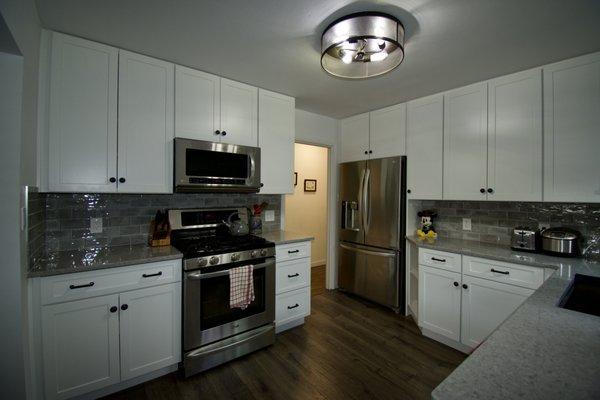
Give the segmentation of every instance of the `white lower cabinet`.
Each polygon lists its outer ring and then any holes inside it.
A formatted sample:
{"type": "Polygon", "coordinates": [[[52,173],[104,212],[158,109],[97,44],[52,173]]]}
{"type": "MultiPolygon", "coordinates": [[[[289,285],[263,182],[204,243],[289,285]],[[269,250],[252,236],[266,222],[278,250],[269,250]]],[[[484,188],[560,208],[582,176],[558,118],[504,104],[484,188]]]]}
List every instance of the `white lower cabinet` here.
{"type": "Polygon", "coordinates": [[[442,335],[452,340],[460,341],[460,315],[461,289],[460,287],[461,277],[460,273],[453,272],[421,265],[419,269],[419,323],[421,327],[437,334],[442,335]]]}
{"type": "Polygon", "coordinates": [[[534,290],[473,277],[465,275],[463,279],[461,321],[461,342],[470,347],[475,348],[484,340],[534,292],[534,290]]]}
{"type": "Polygon", "coordinates": [[[276,294],[275,315],[276,330],[278,333],[287,329],[294,327],[303,323],[306,316],[310,315],[311,277],[311,245],[310,241],[278,245],[276,245],[276,279],[275,290],[276,294]]]}
{"type": "MultiPolygon", "coordinates": [[[[35,357],[43,360],[41,373],[44,381],[45,399],[64,399],[86,394],[181,362],[181,260],[173,260],[113,269],[119,280],[125,273],[138,273],[144,281],[133,287],[127,283],[122,286],[113,286],[114,293],[96,296],[88,291],[87,298],[81,298],[89,287],[101,286],[102,280],[106,278],[106,270],[65,275],[65,279],[80,279],[85,285],[71,285],[69,291],[84,293],[76,300],[48,304],[43,295],[44,288],[55,287],[56,276],[40,278],[37,284],[38,291],[32,295],[40,301],[41,330],[33,336],[41,335],[41,351],[35,357]],[[168,284],[161,280],[162,276],[167,276],[168,284]]],[[[103,292],[111,290],[107,287],[103,292]]]]}

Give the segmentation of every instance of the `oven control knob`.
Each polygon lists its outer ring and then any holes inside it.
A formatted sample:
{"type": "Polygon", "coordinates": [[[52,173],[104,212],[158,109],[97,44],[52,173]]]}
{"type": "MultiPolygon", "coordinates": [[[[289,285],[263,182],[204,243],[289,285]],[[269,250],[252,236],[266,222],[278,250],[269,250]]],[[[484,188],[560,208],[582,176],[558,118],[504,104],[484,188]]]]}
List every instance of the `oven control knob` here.
{"type": "Polygon", "coordinates": [[[211,265],[215,265],[219,263],[219,258],[215,256],[212,256],[209,261],[211,265]]]}
{"type": "Polygon", "coordinates": [[[231,261],[235,262],[239,260],[240,259],[240,255],[237,253],[232,253],[230,259],[231,257],[231,261]]]}
{"type": "Polygon", "coordinates": [[[265,249],[261,249],[260,251],[260,255],[264,257],[267,255],[267,250],[265,249]]]}
{"type": "Polygon", "coordinates": [[[250,257],[253,258],[254,258],[258,256],[258,251],[256,250],[252,250],[250,253],[250,257]]]}
{"type": "Polygon", "coordinates": [[[200,267],[204,267],[208,264],[208,260],[205,258],[201,258],[198,262],[198,266],[200,267]]]}

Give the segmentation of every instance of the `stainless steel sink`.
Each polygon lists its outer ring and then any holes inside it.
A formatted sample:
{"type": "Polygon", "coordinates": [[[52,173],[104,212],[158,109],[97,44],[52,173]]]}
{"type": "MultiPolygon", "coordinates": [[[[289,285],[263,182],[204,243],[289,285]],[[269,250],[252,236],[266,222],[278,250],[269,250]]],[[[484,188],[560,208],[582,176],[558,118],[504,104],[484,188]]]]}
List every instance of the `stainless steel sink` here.
{"type": "Polygon", "coordinates": [[[600,316],[600,277],[579,274],[575,274],[574,278],[563,294],[558,305],[559,307],[592,315],[596,316],[600,316]]]}

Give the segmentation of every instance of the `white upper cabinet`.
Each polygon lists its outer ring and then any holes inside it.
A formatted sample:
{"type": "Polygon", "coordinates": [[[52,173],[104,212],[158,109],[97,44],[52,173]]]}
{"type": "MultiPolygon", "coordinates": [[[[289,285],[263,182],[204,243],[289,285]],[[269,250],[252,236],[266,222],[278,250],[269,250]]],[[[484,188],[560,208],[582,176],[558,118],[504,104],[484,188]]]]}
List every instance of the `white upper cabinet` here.
{"type": "Polygon", "coordinates": [[[254,146],[258,145],[257,125],[258,113],[258,89],[252,86],[222,78],[221,79],[221,101],[220,112],[221,142],[241,145],[254,146]]]}
{"type": "Polygon", "coordinates": [[[259,139],[259,146],[261,150],[261,178],[263,186],[259,192],[263,193],[272,193],[276,194],[293,193],[294,148],[295,130],[295,98],[260,89],[259,94],[259,115],[258,119],[259,139]]]}
{"type": "Polygon", "coordinates": [[[397,156],[406,154],[406,103],[396,105],[371,112],[370,113],[369,158],[379,158],[397,156]]]}
{"type": "Polygon", "coordinates": [[[341,149],[340,162],[349,162],[353,161],[364,160],[368,158],[369,142],[369,113],[364,113],[341,120],[341,149]]]}
{"type": "Polygon", "coordinates": [[[120,51],[119,68],[118,166],[118,192],[137,193],[170,193],[172,189],[172,167],[174,116],[174,64],[125,51],[120,51]]]}
{"type": "Polygon", "coordinates": [[[485,200],[487,191],[487,83],[479,83],[444,93],[444,126],[443,199],[448,200],[485,200]]]}
{"type": "Polygon", "coordinates": [[[116,192],[116,183],[110,181],[116,176],[117,160],[117,97],[118,49],[89,41],[57,33],[52,33],[51,48],[48,144],[48,187],[49,191],[70,192],[116,192]]]}
{"type": "Polygon", "coordinates": [[[544,81],[544,201],[600,202],[600,158],[598,154],[600,147],[600,53],[595,53],[543,67],[544,81]]]}
{"type": "Polygon", "coordinates": [[[443,117],[443,95],[435,95],[409,102],[407,106],[407,125],[406,138],[407,164],[407,186],[409,199],[442,199],[443,128],[444,124],[443,117]]]}
{"type": "Polygon", "coordinates": [[[214,133],[220,129],[220,77],[177,65],[175,69],[175,136],[184,138],[211,141],[219,141],[221,137],[214,133]]]}
{"type": "Polygon", "coordinates": [[[499,78],[489,81],[488,146],[488,200],[537,201],[542,201],[542,86],[541,68],[499,78]]]}

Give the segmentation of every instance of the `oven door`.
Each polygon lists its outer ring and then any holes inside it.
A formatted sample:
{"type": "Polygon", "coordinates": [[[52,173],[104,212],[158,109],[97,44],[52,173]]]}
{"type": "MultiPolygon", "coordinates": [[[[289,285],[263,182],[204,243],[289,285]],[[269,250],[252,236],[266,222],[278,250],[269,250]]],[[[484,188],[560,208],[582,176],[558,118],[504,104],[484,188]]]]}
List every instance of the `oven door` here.
{"type": "Polygon", "coordinates": [[[184,284],[184,338],[184,350],[188,351],[248,330],[274,322],[275,282],[275,258],[268,258],[257,264],[254,264],[253,273],[255,300],[244,310],[237,308],[232,309],[229,305],[230,291],[229,268],[212,272],[193,271],[185,273],[184,284]]]}
{"type": "Polygon", "coordinates": [[[260,149],[256,147],[234,145],[222,143],[176,138],[175,143],[175,167],[174,176],[175,190],[179,192],[258,192],[260,188],[260,149]]]}

